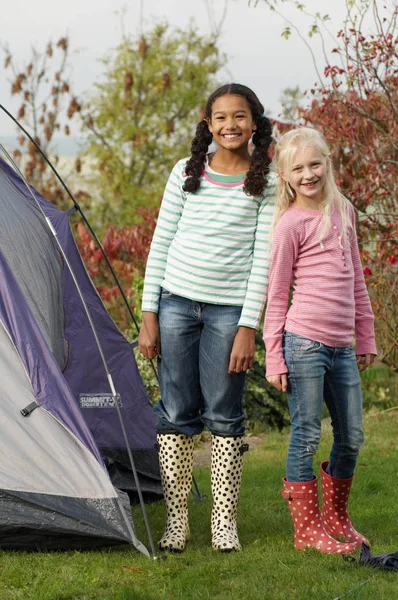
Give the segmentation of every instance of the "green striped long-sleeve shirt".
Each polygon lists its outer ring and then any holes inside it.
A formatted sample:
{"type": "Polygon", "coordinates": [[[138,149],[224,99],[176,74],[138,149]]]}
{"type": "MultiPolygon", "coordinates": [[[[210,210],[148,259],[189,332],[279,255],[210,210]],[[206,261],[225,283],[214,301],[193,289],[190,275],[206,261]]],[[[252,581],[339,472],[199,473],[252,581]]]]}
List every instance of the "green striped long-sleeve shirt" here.
{"type": "Polygon", "coordinates": [[[185,178],[184,168],[188,159],[182,159],[174,167],[167,182],[156,227],[152,241],[146,269],[142,306],[143,311],[158,312],[160,292],[161,288],[192,300],[205,303],[243,306],[239,325],[257,329],[263,310],[267,291],[269,260],[269,232],[273,214],[276,176],[271,172],[268,177],[268,184],[260,199],[244,194],[242,176],[229,176],[204,171],[200,187],[196,193],[186,193],[182,188],[185,178]]]}

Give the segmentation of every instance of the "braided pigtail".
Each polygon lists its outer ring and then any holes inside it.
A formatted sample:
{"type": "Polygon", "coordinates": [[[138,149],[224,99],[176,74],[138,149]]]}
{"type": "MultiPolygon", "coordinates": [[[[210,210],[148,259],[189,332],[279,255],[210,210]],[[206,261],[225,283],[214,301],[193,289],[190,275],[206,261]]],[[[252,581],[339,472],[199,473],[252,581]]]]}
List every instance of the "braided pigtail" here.
{"type": "Polygon", "coordinates": [[[212,141],[212,135],[208,127],[207,121],[204,118],[197,126],[195,138],[193,140],[191,146],[191,156],[186,165],[185,170],[186,175],[188,176],[183,186],[183,191],[194,193],[199,189],[203,169],[208,148],[212,141]]]}
{"type": "Polygon", "coordinates": [[[252,138],[253,143],[255,147],[251,157],[250,169],[247,173],[244,185],[244,190],[247,194],[258,198],[262,193],[267,183],[267,178],[270,168],[271,159],[269,155],[269,149],[272,142],[272,127],[268,118],[262,115],[256,121],[257,128],[252,138]]]}

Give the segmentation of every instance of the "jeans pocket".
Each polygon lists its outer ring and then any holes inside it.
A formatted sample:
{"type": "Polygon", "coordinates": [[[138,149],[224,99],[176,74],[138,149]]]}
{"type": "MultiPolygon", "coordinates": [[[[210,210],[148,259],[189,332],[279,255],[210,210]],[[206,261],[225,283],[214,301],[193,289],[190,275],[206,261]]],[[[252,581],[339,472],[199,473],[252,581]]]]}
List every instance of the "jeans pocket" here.
{"type": "Polygon", "coordinates": [[[161,295],[160,293],[161,299],[167,299],[172,297],[173,295],[174,294],[170,292],[164,288],[161,289],[161,295]]]}
{"type": "Polygon", "coordinates": [[[354,353],[355,355],[355,351],[353,346],[351,344],[350,346],[344,347],[340,350],[346,355],[350,355],[354,353]]]}
{"type": "Polygon", "coordinates": [[[304,356],[308,355],[320,349],[322,345],[320,342],[305,338],[300,337],[296,337],[294,342],[294,351],[297,357],[304,356]]]}
{"type": "Polygon", "coordinates": [[[351,345],[352,346],[342,347],[344,348],[339,348],[339,355],[344,359],[351,359],[356,361],[356,352],[353,346],[351,345]]]}

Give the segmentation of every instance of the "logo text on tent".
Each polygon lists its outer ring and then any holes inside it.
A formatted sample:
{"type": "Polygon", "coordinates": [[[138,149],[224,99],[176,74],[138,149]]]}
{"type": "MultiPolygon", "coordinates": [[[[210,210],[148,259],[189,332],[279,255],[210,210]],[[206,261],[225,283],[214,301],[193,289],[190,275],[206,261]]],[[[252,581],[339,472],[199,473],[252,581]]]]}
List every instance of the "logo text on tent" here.
{"type": "Polygon", "coordinates": [[[120,407],[122,406],[120,394],[116,394],[116,397],[110,394],[100,393],[95,394],[93,393],[88,393],[84,394],[80,394],[80,408],[115,408],[116,404],[120,407]]]}

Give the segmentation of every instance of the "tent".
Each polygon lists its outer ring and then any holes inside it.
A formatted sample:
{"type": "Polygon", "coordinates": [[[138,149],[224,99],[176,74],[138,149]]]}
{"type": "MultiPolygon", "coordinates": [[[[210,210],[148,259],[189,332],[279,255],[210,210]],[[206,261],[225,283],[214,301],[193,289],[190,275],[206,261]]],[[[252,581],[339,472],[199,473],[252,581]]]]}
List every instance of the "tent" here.
{"type": "Polygon", "coordinates": [[[69,214],[56,208],[25,183],[9,165],[0,159],[0,463],[0,548],[81,548],[133,542],[143,552],[148,553],[135,534],[129,509],[125,509],[115,486],[130,491],[135,488],[128,455],[132,453],[143,491],[161,494],[157,457],[154,416],[136,365],[130,343],[124,338],[106,311],[84,268],[69,226],[69,214]],[[55,242],[56,237],[63,248],[62,254],[55,242]],[[106,463],[113,478],[113,483],[105,467],[106,463]]]}

